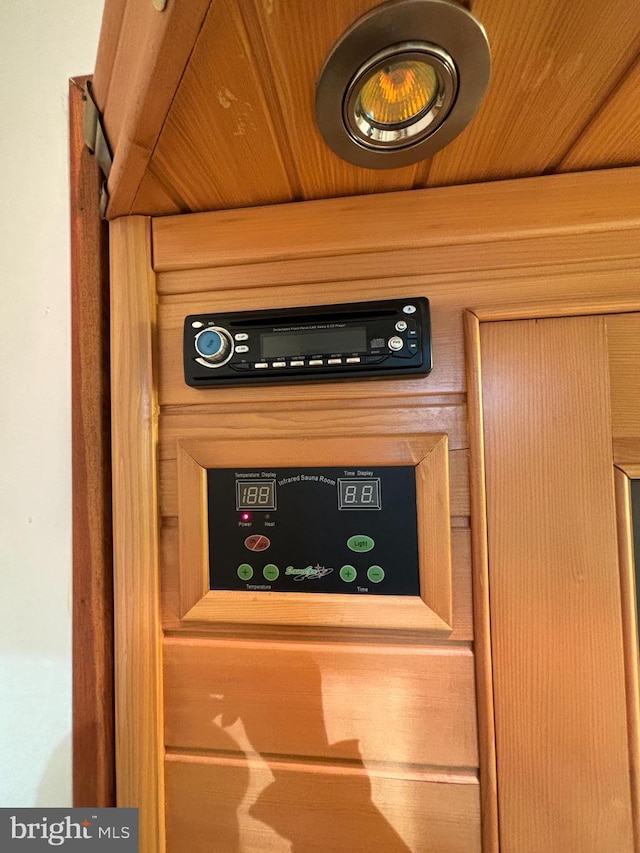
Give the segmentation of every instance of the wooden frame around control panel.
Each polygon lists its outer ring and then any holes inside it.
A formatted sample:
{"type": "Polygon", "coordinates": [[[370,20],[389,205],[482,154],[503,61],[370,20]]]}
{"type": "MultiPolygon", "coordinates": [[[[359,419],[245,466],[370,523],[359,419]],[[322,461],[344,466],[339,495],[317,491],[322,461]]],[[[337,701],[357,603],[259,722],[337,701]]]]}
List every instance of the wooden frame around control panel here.
{"type": "Polygon", "coordinates": [[[313,438],[287,439],[182,441],[178,442],[178,475],[180,616],[185,621],[345,627],[384,629],[406,629],[448,635],[452,627],[451,547],[449,497],[448,440],[444,434],[407,434],[372,438],[313,438]],[[297,466],[412,465],[416,468],[420,578],[420,596],[405,596],[318,594],[210,590],[207,517],[206,472],[208,468],[265,466],[273,467],[297,466]]]}

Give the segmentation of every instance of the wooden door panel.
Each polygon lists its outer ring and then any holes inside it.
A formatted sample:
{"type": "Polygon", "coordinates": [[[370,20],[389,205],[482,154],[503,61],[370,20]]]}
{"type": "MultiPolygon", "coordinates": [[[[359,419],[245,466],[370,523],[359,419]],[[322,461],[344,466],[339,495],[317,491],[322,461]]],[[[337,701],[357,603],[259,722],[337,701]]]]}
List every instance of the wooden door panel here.
{"type": "Polygon", "coordinates": [[[200,640],[166,640],[164,647],[165,741],[170,749],[219,750],[219,728],[231,726],[240,719],[255,751],[265,755],[295,756],[343,760],[353,759],[353,743],[358,741],[361,758],[368,762],[466,768],[477,768],[477,741],[473,660],[471,649],[442,646],[425,647],[359,646],[200,640]]]}
{"type": "Polygon", "coordinates": [[[603,316],[481,324],[481,344],[489,556],[489,575],[501,847],[502,853],[546,853],[550,851],[631,853],[633,846],[619,577],[614,500],[607,349],[603,316]]]}
{"type": "Polygon", "coordinates": [[[287,853],[291,850],[318,853],[333,851],[360,853],[480,853],[479,787],[475,779],[447,785],[425,780],[418,775],[365,770],[357,758],[341,766],[315,765],[259,759],[212,758],[170,754],[166,760],[167,810],[167,842],[170,853],[210,853],[218,850],[225,853],[287,853]]]}

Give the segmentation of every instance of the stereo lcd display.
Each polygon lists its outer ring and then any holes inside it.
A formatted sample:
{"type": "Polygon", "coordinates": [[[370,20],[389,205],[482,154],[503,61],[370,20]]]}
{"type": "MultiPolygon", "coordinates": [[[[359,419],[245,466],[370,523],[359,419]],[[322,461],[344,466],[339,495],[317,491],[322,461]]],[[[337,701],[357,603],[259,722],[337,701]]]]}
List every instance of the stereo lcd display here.
{"type": "Polygon", "coordinates": [[[294,332],[276,333],[260,334],[261,358],[286,357],[308,355],[336,353],[364,352],[367,348],[366,326],[357,326],[339,329],[303,330],[294,332]]]}

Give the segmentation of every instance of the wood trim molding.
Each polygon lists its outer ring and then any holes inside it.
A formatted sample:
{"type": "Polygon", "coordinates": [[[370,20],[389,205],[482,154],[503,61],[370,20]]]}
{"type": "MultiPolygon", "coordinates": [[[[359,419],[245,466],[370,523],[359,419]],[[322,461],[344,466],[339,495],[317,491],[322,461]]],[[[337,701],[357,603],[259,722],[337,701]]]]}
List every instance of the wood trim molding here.
{"type": "MultiPolygon", "coordinates": [[[[620,575],[621,603],[626,691],[633,826],[636,849],[640,847],[640,693],[637,616],[635,587],[636,583],[632,534],[630,479],[635,474],[629,474],[617,466],[614,469],[620,575]]],[[[634,476],[640,476],[640,465],[629,466],[638,473],[634,476]]]]}
{"type": "Polygon", "coordinates": [[[87,77],[78,77],[69,82],[70,152],[72,414],[73,564],[73,802],[76,807],[115,807],[115,763],[113,669],[113,600],[111,523],[111,471],[109,407],[109,282],[107,225],[101,221],[99,211],[101,176],[95,161],[83,143],[83,90],[87,77]]]}
{"type": "Polygon", "coordinates": [[[178,441],[180,584],[181,618],[187,622],[213,622],[317,626],[332,625],[351,628],[402,629],[446,635],[451,632],[452,610],[448,443],[446,435],[412,435],[348,438],[291,438],[287,439],[178,441]],[[263,465],[266,459],[271,467],[333,465],[415,465],[418,501],[420,578],[421,596],[362,596],[325,594],[259,593],[210,590],[208,574],[208,542],[206,508],[206,468],[263,465]]]}
{"type": "Polygon", "coordinates": [[[111,222],[111,304],[113,496],[117,779],[117,806],[139,808],[141,853],[161,853],[164,849],[164,808],[161,643],[159,604],[159,524],[156,459],[158,407],[154,368],[154,340],[156,321],[155,279],[151,267],[150,222],[144,217],[131,217],[111,222]]]}
{"type": "Polygon", "coordinates": [[[479,318],[467,310],[464,315],[465,348],[466,358],[470,452],[470,485],[475,664],[476,668],[476,689],[478,713],[479,755],[482,833],[482,850],[486,853],[496,853],[499,849],[499,819],[498,810],[496,744],[490,617],[487,520],[484,450],[484,427],[482,397],[480,337],[479,318]]]}
{"type": "Polygon", "coordinates": [[[584,316],[625,313],[640,311],[640,298],[629,299],[614,296],[606,299],[599,297],[588,300],[577,300],[568,294],[566,298],[559,300],[550,300],[539,303],[532,302],[481,306],[470,309],[480,322],[491,322],[511,320],[536,319],[575,316],[584,316]]]}
{"type": "Polygon", "coordinates": [[[636,202],[640,189],[640,166],[606,171],[557,175],[456,187],[446,187],[243,209],[153,218],[154,262],[156,272],[279,261],[290,257],[329,258],[362,252],[362,232],[366,232],[372,252],[428,248],[462,244],[481,244],[515,240],[631,229],[640,227],[640,211],[636,202]],[[251,242],[246,241],[246,233],[251,233],[251,242]],[[240,216],[244,227],[237,227],[240,216]]]}

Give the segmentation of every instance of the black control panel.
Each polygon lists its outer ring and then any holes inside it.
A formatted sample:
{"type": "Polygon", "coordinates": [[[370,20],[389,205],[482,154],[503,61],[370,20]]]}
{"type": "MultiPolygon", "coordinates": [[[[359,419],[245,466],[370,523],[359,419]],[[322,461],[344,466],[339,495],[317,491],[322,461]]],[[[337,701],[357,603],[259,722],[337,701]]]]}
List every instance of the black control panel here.
{"type": "Polygon", "coordinates": [[[384,466],[372,468],[339,468],[211,469],[207,470],[210,572],[210,589],[223,590],[391,595],[420,595],[415,472],[414,466],[384,466]]]}
{"type": "Polygon", "coordinates": [[[183,348],[185,382],[192,387],[227,385],[347,379],[402,375],[426,375],[432,367],[429,301],[424,296],[406,299],[248,312],[191,315],[185,318],[183,348]]]}

